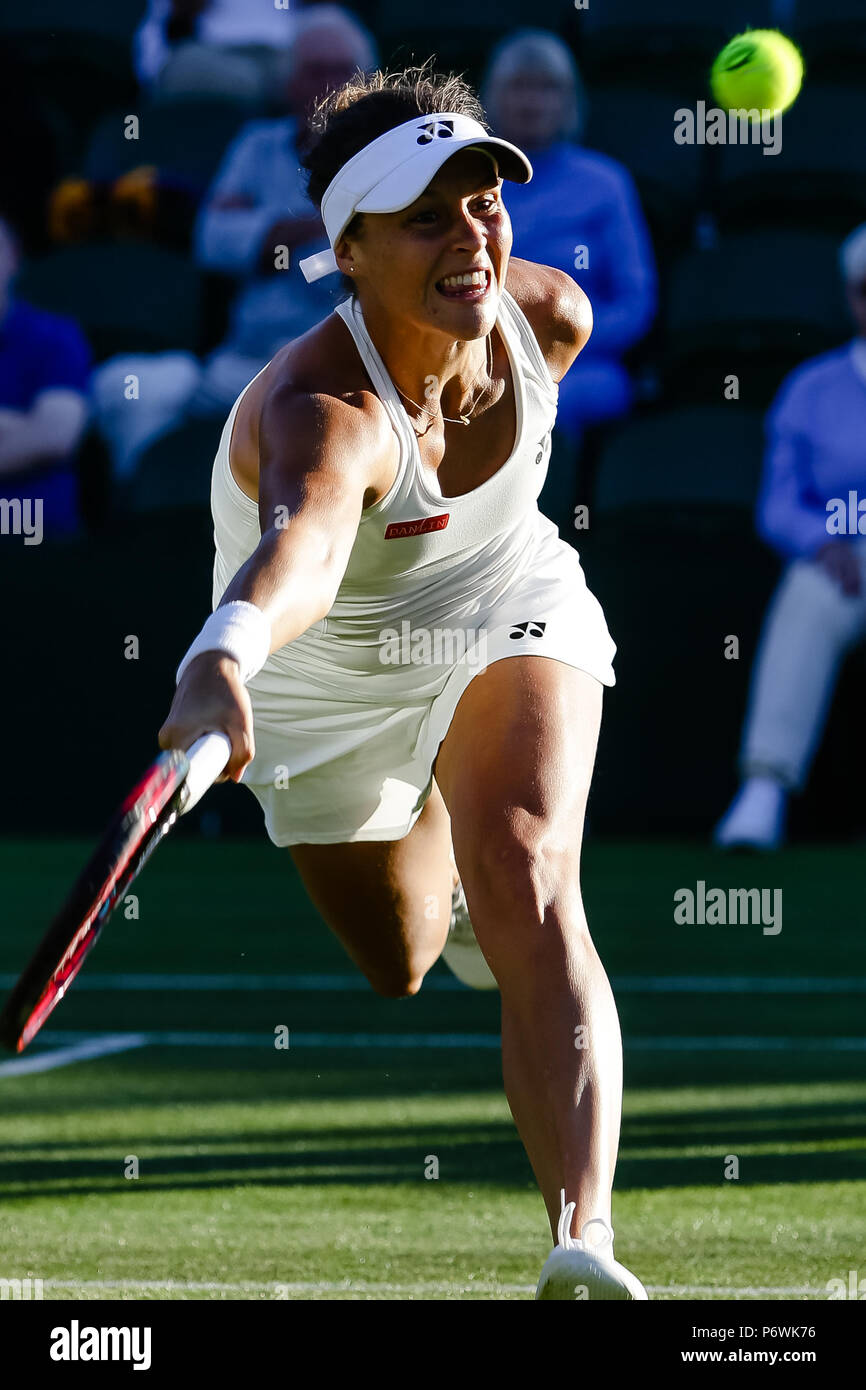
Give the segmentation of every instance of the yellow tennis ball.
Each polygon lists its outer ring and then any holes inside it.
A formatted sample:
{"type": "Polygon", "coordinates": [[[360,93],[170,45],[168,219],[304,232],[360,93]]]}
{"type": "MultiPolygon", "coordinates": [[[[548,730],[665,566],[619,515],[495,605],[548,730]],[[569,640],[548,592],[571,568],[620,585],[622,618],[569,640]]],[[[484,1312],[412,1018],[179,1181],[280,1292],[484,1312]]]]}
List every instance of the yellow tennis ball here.
{"type": "Polygon", "coordinates": [[[724,109],[757,109],[777,114],[789,108],[799,94],[804,70],[802,55],[794,43],[778,30],[748,30],[732,39],[716,58],[711,70],[712,91],[717,102],[724,109]]]}

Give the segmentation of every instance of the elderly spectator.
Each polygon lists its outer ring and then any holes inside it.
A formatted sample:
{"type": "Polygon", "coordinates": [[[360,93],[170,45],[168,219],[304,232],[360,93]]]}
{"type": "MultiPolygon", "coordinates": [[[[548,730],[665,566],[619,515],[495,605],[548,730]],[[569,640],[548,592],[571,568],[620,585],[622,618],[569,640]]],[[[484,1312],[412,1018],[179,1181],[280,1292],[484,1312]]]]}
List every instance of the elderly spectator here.
{"type": "Polygon", "coordinates": [[[270,97],[275,59],[292,41],[296,5],[268,0],[151,0],[133,43],[135,71],[143,88],[166,94],[211,94],[262,102],[270,97]]]}
{"type": "Polygon", "coordinates": [[[788,795],[803,788],[821,737],[844,655],[866,635],[866,224],[862,224],[841,245],[840,264],[857,333],[851,342],[802,364],[784,381],[768,416],[768,445],[758,511],[759,533],[788,563],[767,615],[756,659],[740,757],[743,785],[714,833],[718,846],[775,849],[784,842],[788,795]]]}
{"type": "MultiPolygon", "coordinates": [[[[228,349],[255,360],[252,375],[287,341],[306,331],[332,308],[331,288],[319,281],[308,284],[297,268],[298,262],[327,242],[319,212],[308,199],[299,160],[307,134],[306,118],[314,102],[326,91],[340,87],[356,70],[375,67],[376,55],[372,40],[347,12],[330,4],[303,12],[297,18],[296,38],[287,59],[285,97],[291,116],[249,123],[229,150],[199,217],[195,234],[196,257],[204,267],[238,276],[243,286],[235,304],[228,349]],[[275,267],[275,248],[279,245],[289,248],[292,264],[288,273],[275,267]]],[[[250,378],[246,364],[236,373],[237,389],[231,388],[232,401],[250,378]]]]}
{"type": "Polygon", "coordinates": [[[563,269],[578,282],[590,298],[594,319],[593,333],[577,364],[560,385],[558,428],[578,442],[584,427],[623,415],[633,401],[630,379],[622,360],[626,351],[648,331],[656,310],[656,275],[652,247],[630,173],[613,159],[577,145],[584,99],[580,77],[568,47],[551,32],[525,28],[506,37],[493,52],[480,94],[495,132],[527,151],[535,170],[530,184],[509,186],[506,200],[513,227],[513,255],[563,269]]]}
{"type": "Polygon", "coordinates": [[[15,297],[12,289],[20,258],[16,236],[10,225],[0,218],[0,494],[7,501],[33,499],[41,504],[41,533],[48,536],[74,533],[78,527],[77,476],[74,452],[84,430],[88,413],[87,395],[90,355],[88,345],[74,321],[36,308],[15,297]]]}
{"type": "Polygon", "coordinates": [[[204,363],[186,352],[113,358],[95,373],[94,392],[100,426],[109,444],[118,478],[130,476],[144,447],[189,414],[225,413],[243,389],[283,345],[325,317],[334,306],[334,289],[324,281],[308,283],[298,268],[299,260],[328,244],[318,211],[307,197],[299,158],[308,130],[306,119],[316,98],[348,81],[355,71],[376,66],[375,44],[364,27],[347,11],[336,5],[320,5],[296,14],[293,46],[284,61],[284,100],[290,113],[283,117],[249,122],[229,148],[195,227],[195,254],[201,266],[237,276],[238,286],[228,336],[204,363]],[[130,373],[140,378],[140,398],[130,403],[124,392],[124,378],[130,373]],[[276,250],[288,248],[288,269],[276,250]]]}

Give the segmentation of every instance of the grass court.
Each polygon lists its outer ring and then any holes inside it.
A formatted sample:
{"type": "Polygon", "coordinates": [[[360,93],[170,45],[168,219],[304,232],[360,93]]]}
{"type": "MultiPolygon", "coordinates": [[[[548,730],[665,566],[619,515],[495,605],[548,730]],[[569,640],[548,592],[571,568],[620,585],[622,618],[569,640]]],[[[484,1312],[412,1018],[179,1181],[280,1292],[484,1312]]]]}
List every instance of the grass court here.
{"type": "MultiPolygon", "coordinates": [[[[180,833],[163,845],[137,882],[138,920],[118,910],[69,995],[23,1058],[0,1061],[0,1278],[42,1278],[45,1299],[530,1299],[550,1243],[543,1208],[501,1089],[497,997],[465,990],[440,963],[414,1000],[380,1000],[355,971],[306,899],[287,853],[262,840],[221,840],[180,833]],[[278,1029],[288,1030],[288,1048],[275,1047],[278,1029]]],[[[625,1103],[613,1209],[617,1254],[658,1299],[827,1299],[829,1279],[866,1278],[866,948],[860,847],[793,847],[774,857],[723,857],[700,844],[587,841],[583,883],[590,926],[617,996],[625,1048],[625,1103]],[[760,925],[676,925],[673,893],[702,879],[709,887],[782,888],[781,933],[764,936],[760,925]],[[725,1178],[727,1156],[739,1159],[739,1178],[725,1178]]],[[[0,844],[4,904],[0,967],[4,994],[88,855],[88,842],[8,840],[0,844]]]]}

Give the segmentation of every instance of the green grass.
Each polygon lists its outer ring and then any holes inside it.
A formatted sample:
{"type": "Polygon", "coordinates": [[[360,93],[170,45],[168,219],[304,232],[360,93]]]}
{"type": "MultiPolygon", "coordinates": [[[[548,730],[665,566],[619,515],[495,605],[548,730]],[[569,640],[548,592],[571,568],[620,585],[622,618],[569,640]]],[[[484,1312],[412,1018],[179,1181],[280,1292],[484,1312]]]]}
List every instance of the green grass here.
{"type": "MultiPolygon", "coordinates": [[[[498,997],[425,988],[415,1000],[385,1001],[370,992],[125,992],[81,988],[91,976],[124,972],[255,974],[350,973],[351,967],[303,895],[287,855],[263,843],[177,837],[162,847],[137,884],[139,921],[116,915],[80,980],[31,1051],[47,1051],[67,1033],[190,1031],[259,1035],[260,1046],[151,1046],[35,1075],[0,1077],[0,1278],[43,1278],[46,1298],[528,1298],[550,1244],[543,1209],[502,1093],[498,1053],[490,1047],[453,1050],[355,1046],[273,1048],[274,1028],[283,1023],[293,1034],[497,1033],[498,997]],[[423,1177],[429,1155],[439,1158],[439,1180],[423,1177]],[[139,1159],[138,1179],[123,1176],[129,1155],[139,1159]]],[[[660,1298],[729,1298],[729,1290],[778,1289],[780,1298],[823,1298],[827,1279],[866,1274],[866,1052],[820,1050],[821,1039],[862,1036],[864,994],[645,993],[629,988],[634,976],[866,977],[861,854],[858,849],[800,848],[771,859],[724,859],[696,845],[587,844],[584,884],[593,935],[616,988],[626,1048],[623,1130],[614,1199],[617,1253],[660,1298]],[[784,907],[782,933],[764,937],[759,926],[677,926],[673,919],[673,892],[701,878],[710,886],[781,887],[784,907]],[[792,1039],[788,1046],[748,1051],[652,1050],[651,1039],[733,1036],[792,1039]],[[723,1175],[730,1154],[739,1158],[738,1180],[723,1175]]],[[[16,972],[87,852],[81,843],[0,844],[0,973],[16,972]],[[44,896],[31,901],[37,874],[44,896]]]]}

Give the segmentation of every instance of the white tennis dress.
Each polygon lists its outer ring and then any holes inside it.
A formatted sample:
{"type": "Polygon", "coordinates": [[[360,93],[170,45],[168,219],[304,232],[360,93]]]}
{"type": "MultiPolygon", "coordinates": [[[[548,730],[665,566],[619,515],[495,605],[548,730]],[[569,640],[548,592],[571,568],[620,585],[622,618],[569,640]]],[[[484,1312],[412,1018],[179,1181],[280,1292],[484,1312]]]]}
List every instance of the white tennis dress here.
{"type": "MultiPolygon", "coordinates": [[[[614,685],[612,642],[600,605],[587,588],[578,557],[536,505],[547,470],[558,392],[529,323],[512,296],[503,290],[496,322],[509,356],[515,391],[518,432],[512,454],[495,475],[466,495],[446,498],[421,463],[416,435],[367,328],[355,296],[335,308],[350,329],[367,372],[390,417],[401,450],[397,475],[386,496],[363,512],[344,577],[329,614],[274,654],[248,685],[254,711],[256,752],[242,779],[262,803],[268,835],[276,845],[400,839],[411,830],[432,788],[432,765],[463,690],[489,665],[500,658],[529,654],[548,656],[589,673],[606,685],[614,685]]],[[[236,483],[229,466],[229,444],[241,395],[226,420],[213,470],[212,508],[215,525],[214,607],[261,539],[257,506],[236,483]]]]}

